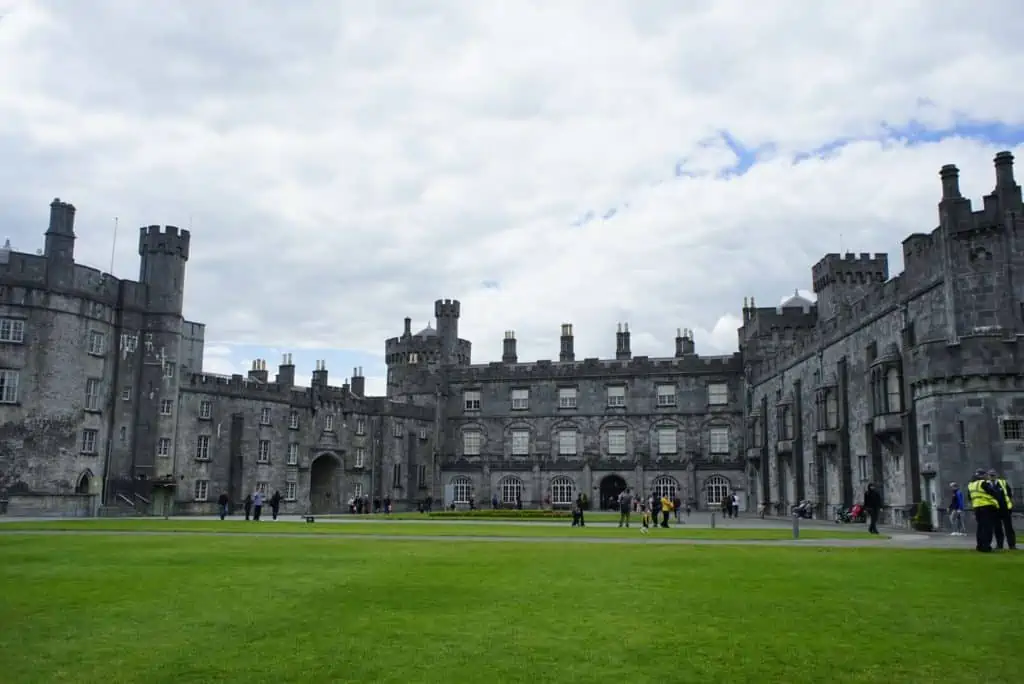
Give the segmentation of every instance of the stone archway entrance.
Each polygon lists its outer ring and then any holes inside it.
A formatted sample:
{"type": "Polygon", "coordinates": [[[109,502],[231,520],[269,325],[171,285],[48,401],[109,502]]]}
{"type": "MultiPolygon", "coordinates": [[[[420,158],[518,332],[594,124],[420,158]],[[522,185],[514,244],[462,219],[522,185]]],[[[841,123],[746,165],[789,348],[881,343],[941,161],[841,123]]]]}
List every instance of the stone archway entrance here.
{"type": "Polygon", "coordinates": [[[600,504],[599,509],[614,509],[617,505],[618,496],[628,487],[624,478],[616,474],[611,474],[604,477],[601,481],[599,486],[600,504]]]}
{"type": "Polygon", "coordinates": [[[310,513],[315,514],[325,514],[340,510],[339,498],[340,494],[340,479],[341,463],[337,456],[330,452],[320,454],[312,463],[310,469],[310,513]]]}
{"type": "Polygon", "coordinates": [[[91,494],[91,485],[92,477],[91,472],[87,470],[80,477],[76,485],[75,490],[75,494],[91,494]]]}

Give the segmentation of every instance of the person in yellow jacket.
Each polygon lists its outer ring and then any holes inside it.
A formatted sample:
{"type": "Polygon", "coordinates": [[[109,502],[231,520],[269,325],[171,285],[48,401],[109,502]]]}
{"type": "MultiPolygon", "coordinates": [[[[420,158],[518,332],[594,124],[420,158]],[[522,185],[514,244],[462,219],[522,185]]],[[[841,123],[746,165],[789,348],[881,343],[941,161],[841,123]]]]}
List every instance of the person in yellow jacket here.
{"type": "Polygon", "coordinates": [[[997,497],[997,488],[988,478],[985,471],[980,469],[974,472],[974,477],[968,485],[968,491],[976,521],[976,550],[980,552],[992,552],[992,539],[999,509],[997,497]]]}
{"type": "Polygon", "coordinates": [[[661,496],[660,502],[662,517],[661,527],[665,528],[669,527],[668,521],[673,508],[672,500],[666,496],[661,496]]]}
{"type": "Polygon", "coordinates": [[[1007,547],[1011,550],[1016,550],[1016,537],[1012,522],[1013,509],[1012,490],[1005,478],[1000,478],[995,470],[988,470],[989,479],[998,490],[996,496],[999,505],[993,525],[997,549],[1002,550],[1004,546],[1004,540],[1007,547]]]}

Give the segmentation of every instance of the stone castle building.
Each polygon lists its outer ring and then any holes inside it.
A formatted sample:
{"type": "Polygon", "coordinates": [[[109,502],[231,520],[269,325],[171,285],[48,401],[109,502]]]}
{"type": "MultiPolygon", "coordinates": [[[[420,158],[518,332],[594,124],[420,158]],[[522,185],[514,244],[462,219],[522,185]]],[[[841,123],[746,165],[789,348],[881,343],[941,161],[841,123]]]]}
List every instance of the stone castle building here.
{"type": "Polygon", "coordinates": [[[598,507],[627,486],[641,494],[668,492],[705,509],[734,491],[749,510],[766,501],[779,513],[800,499],[812,500],[821,514],[857,500],[868,480],[880,484],[890,517],[898,522],[921,499],[942,505],[948,480],[965,480],[974,467],[999,467],[1020,483],[1024,442],[1024,307],[1024,218],[1009,152],[996,156],[996,188],[976,213],[958,191],[956,167],[943,167],[938,229],[904,240],[905,273],[890,280],[886,255],[828,255],[812,268],[816,304],[796,296],[774,309],[745,302],[738,354],[712,357],[696,355],[692,332],[678,330],[673,352],[662,357],[633,356],[628,324],[616,331],[614,359],[576,359],[572,324],[563,324],[558,360],[519,362],[514,332],[506,333],[500,361],[473,365],[470,342],[459,337],[460,302],[435,301],[435,324],[414,334],[408,317],[402,335],[386,340],[387,397],[367,397],[360,368],[337,387],[321,362],[307,387],[298,386],[289,354],[271,379],[265,360],[256,360],[246,377],[202,373],[204,325],[184,320],[182,307],[190,234],[173,227],[141,228],[139,281],[121,280],[74,262],[74,206],[54,200],[42,255],[0,250],[0,496],[10,514],[43,513],[90,515],[101,509],[210,514],[221,491],[237,502],[254,489],[282,492],[285,513],[340,511],[351,496],[390,498],[402,509],[430,497],[440,504],[566,506],[580,493],[598,507]]]}

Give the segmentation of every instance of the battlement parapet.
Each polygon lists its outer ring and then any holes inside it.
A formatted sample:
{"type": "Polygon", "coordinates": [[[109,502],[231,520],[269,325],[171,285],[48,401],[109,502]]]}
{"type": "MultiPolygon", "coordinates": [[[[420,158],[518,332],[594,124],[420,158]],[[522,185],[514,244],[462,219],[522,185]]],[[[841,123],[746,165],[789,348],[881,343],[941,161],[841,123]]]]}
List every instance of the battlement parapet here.
{"type": "Polygon", "coordinates": [[[458,300],[446,299],[440,299],[435,301],[435,314],[436,318],[460,318],[460,303],[458,300]]]}
{"type": "Polygon", "coordinates": [[[1024,365],[1024,338],[999,329],[986,329],[960,337],[958,341],[951,343],[946,340],[941,340],[925,342],[912,349],[904,360],[904,373],[913,386],[930,383],[938,380],[945,381],[981,376],[1019,376],[1024,365]]]}
{"type": "Polygon", "coordinates": [[[856,254],[849,252],[844,255],[837,253],[828,253],[817,263],[812,268],[813,289],[815,293],[819,293],[832,284],[858,284],[881,283],[888,279],[888,255],[884,253],[864,253],[856,254]]]}
{"type": "Polygon", "coordinates": [[[549,360],[540,360],[530,363],[518,363],[512,364],[497,362],[451,369],[447,372],[449,381],[457,383],[492,382],[535,382],[548,380],[598,378],[622,378],[671,375],[699,375],[734,374],[742,372],[741,356],[738,352],[728,356],[693,356],[661,358],[638,356],[628,360],[619,360],[588,358],[581,361],[558,362],[549,360]]]}
{"type": "Polygon", "coordinates": [[[186,260],[189,258],[190,240],[190,230],[181,230],[175,226],[166,226],[162,229],[157,225],[140,228],[139,255],[154,254],[161,254],[180,257],[186,260]]]}

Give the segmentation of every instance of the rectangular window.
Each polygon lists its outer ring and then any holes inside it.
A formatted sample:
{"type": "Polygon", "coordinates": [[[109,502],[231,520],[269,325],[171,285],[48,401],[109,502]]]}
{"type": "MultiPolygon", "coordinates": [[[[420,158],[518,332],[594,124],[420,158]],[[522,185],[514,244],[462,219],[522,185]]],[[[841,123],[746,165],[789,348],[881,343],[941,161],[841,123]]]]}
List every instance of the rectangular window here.
{"type": "Polygon", "coordinates": [[[753,438],[752,442],[754,447],[760,447],[764,446],[764,426],[762,421],[762,417],[759,417],[754,420],[753,429],[753,438]]]}
{"type": "Polygon", "coordinates": [[[299,457],[299,444],[295,443],[291,443],[288,445],[286,465],[297,465],[299,457]]]}
{"type": "Polygon", "coordinates": [[[902,411],[902,391],[901,378],[899,368],[892,367],[886,370],[885,379],[885,388],[887,407],[889,413],[898,413],[902,411]]]}
{"type": "Polygon", "coordinates": [[[671,384],[659,384],[656,389],[657,395],[657,407],[674,407],[676,404],[676,386],[671,384]]]}
{"type": "Polygon", "coordinates": [[[931,446],[932,442],[931,425],[929,424],[923,424],[921,427],[921,440],[923,446],[931,446]]]}
{"type": "Polygon", "coordinates": [[[577,452],[577,434],[575,430],[561,430],[558,434],[559,455],[575,455],[577,452]]]}
{"type": "Polygon", "coordinates": [[[355,449],[354,464],[354,468],[363,468],[365,465],[365,457],[366,451],[364,447],[358,447],[355,449]]]}
{"type": "Polygon", "coordinates": [[[959,440],[960,444],[966,444],[966,429],[965,422],[961,420],[958,425],[959,431],[959,440]]]}
{"type": "Polygon", "coordinates": [[[269,493],[269,482],[256,482],[256,491],[265,496],[269,493]]]}
{"type": "Polygon", "coordinates": [[[858,455],[859,472],[860,480],[865,481],[869,479],[868,474],[868,460],[866,455],[858,455]]]}
{"type": "Polygon", "coordinates": [[[482,436],[480,432],[475,430],[468,430],[463,432],[462,438],[463,442],[463,455],[479,455],[481,451],[482,436]]]}
{"type": "Polygon", "coordinates": [[[658,429],[657,434],[658,454],[668,455],[676,454],[678,449],[677,440],[677,430],[673,427],[663,427],[658,429]]]}
{"type": "Polygon", "coordinates": [[[511,430],[511,451],[512,455],[521,456],[529,455],[530,443],[530,431],[523,429],[511,430]]]}
{"type": "Polygon", "coordinates": [[[0,320],[0,342],[9,343],[22,343],[24,340],[24,321],[19,319],[4,318],[0,320]]]}
{"type": "Polygon", "coordinates": [[[425,464],[421,464],[417,466],[417,486],[422,489],[428,487],[427,474],[427,469],[425,464]]]}
{"type": "Polygon", "coordinates": [[[0,371],[0,403],[13,404],[18,402],[18,393],[20,377],[19,371],[5,369],[0,371]]]}
{"type": "Polygon", "coordinates": [[[82,435],[82,453],[89,454],[97,454],[98,431],[94,429],[84,429],[82,435]]]}
{"type": "Polygon", "coordinates": [[[419,428],[419,439],[422,440],[427,440],[428,436],[428,431],[426,427],[423,427],[419,428]]]}
{"type": "Polygon", "coordinates": [[[165,437],[158,439],[157,448],[157,455],[163,457],[170,456],[171,444],[171,439],[165,437]]]}
{"type": "Polygon", "coordinates": [[[366,422],[364,418],[358,418],[356,421],[355,435],[366,435],[366,422]]]}
{"type": "Polygon", "coordinates": [[[206,435],[197,436],[196,453],[196,460],[205,461],[210,460],[210,436],[206,435]]]}
{"type": "Polygon", "coordinates": [[[171,416],[173,409],[173,401],[169,399],[162,399],[160,402],[159,409],[160,415],[165,416],[171,416]]]}
{"type": "Polygon", "coordinates": [[[105,336],[102,332],[96,331],[89,331],[87,339],[87,350],[89,354],[96,355],[103,355],[106,349],[105,336]]]}
{"type": "Polygon", "coordinates": [[[212,413],[212,403],[207,400],[202,400],[199,405],[199,419],[203,420],[207,420],[211,419],[212,413]]]}
{"type": "Polygon", "coordinates": [[[529,407],[529,389],[513,389],[511,393],[511,406],[512,410],[527,410],[529,407]]]}
{"type": "Polygon", "coordinates": [[[779,407],[779,440],[792,440],[794,436],[794,427],[792,406],[787,404],[779,407]]]}
{"type": "Polygon", "coordinates": [[[468,390],[463,393],[464,407],[464,411],[479,411],[481,408],[481,393],[477,390],[468,390]]]}
{"type": "Polygon", "coordinates": [[[709,439],[710,453],[718,455],[729,453],[729,429],[725,427],[714,427],[709,430],[709,439]]]}
{"type": "Polygon", "coordinates": [[[610,407],[621,407],[625,406],[625,386],[612,386],[607,388],[607,405],[610,407]]]}
{"type": "Polygon", "coordinates": [[[176,377],[177,367],[176,362],[165,361],[163,365],[163,375],[165,378],[172,379],[176,377]]]}
{"type": "Polygon", "coordinates": [[[626,453],[626,429],[611,429],[607,431],[608,441],[608,454],[621,455],[626,453]]]}
{"type": "Polygon", "coordinates": [[[122,388],[121,400],[124,402],[130,402],[132,397],[132,386],[126,386],[122,388]]]}
{"type": "Polygon", "coordinates": [[[194,484],[194,501],[199,502],[204,502],[208,500],[209,486],[209,480],[196,480],[194,484]]]}
{"type": "Polygon", "coordinates": [[[95,411],[100,410],[101,406],[100,387],[100,380],[96,379],[87,379],[86,385],[85,410],[95,411]]]}
{"type": "Polygon", "coordinates": [[[285,488],[284,499],[287,501],[295,501],[297,497],[297,483],[294,481],[287,481],[285,484],[285,488]]]}
{"type": "Polygon", "coordinates": [[[289,422],[288,427],[293,430],[298,429],[300,425],[299,413],[296,411],[291,411],[289,415],[289,422]]]}
{"type": "Polygon", "coordinates": [[[402,423],[396,421],[393,425],[393,434],[395,438],[400,438],[404,436],[404,428],[402,423]]]}
{"type": "Polygon", "coordinates": [[[729,403],[728,386],[726,383],[710,383],[707,388],[708,394],[708,404],[714,406],[726,405],[729,403]]]}
{"type": "Polygon", "coordinates": [[[270,450],[271,444],[269,440],[259,440],[258,444],[257,463],[269,463],[270,459],[270,450]]]}
{"type": "Polygon", "coordinates": [[[1009,441],[1017,441],[1024,440],[1024,421],[1016,419],[1011,419],[1002,421],[1002,435],[1004,440],[1009,441]]]}
{"type": "Polygon", "coordinates": [[[825,403],[825,409],[826,429],[837,429],[839,424],[839,412],[837,390],[833,389],[826,390],[825,403]]]}
{"type": "Polygon", "coordinates": [[[360,482],[356,482],[353,487],[353,496],[358,498],[363,496],[363,484],[360,482]]]}
{"type": "Polygon", "coordinates": [[[334,430],[334,416],[331,414],[326,414],[324,421],[324,430],[329,432],[334,430]]]}
{"type": "Polygon", "coordinates": [[[122,444],[126,443],[127,439],[127,428],[123,425],[119,430],[119,439],[122,444]]]}
{"type": "Polygon", "coordinates": [[[561,409],[575,409],[577,406],[577,392],[576,388],[558,388],[558,407],[561,409]]]}
{"type": "Polygon", "coordinates": [[[392,483],[393,488],[397,488],[401,487],[402,471],[402,464],[398,463],[393,464],[392,483]]]}
{"type": "Polygon", "coordinates": [[[261,409],[260,422],[261,425],[271,425],[271,410],[268,406],[261,409]]]}

